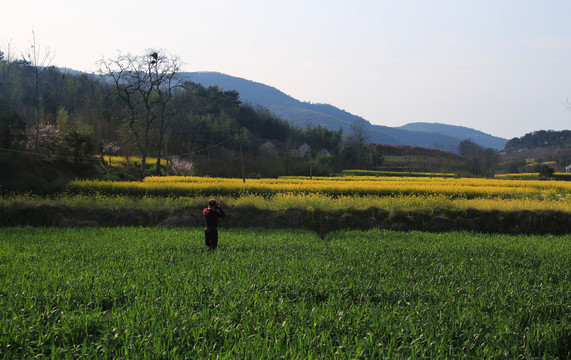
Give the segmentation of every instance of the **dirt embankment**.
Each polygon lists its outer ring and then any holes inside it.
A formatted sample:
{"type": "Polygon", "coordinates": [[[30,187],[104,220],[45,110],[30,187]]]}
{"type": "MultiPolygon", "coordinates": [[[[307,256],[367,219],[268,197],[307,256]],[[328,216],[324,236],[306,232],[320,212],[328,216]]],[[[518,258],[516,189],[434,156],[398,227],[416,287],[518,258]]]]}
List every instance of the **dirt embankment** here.
{"type": "MultiPolygon", "coordinates": [[[[514,211],[510,212],[473,210],[461,211],[444,210],[436,211],[390,211],[379,209],[336,211],[329,211],[294,209],[272,211],[250,207],[238,207],[226,210],[228,216],[221,221],[221,226],[228,228],[303,228],[323,234],[336,230],[351,229],[386,229],[403,231],[412,230],[439,232],[462,230],[490,233],[523,234],[571,234],[571,214],[554,211],[514,211]]],[[[0,227],[15,226],[95,227],[130,226],[197,227],[202,226],[201,209],[193,208],[161,209],[154,210],[127,208],[101,208],[75,207],[56,204],[13,204],[9,207],[0,207],[0,227]]]]}

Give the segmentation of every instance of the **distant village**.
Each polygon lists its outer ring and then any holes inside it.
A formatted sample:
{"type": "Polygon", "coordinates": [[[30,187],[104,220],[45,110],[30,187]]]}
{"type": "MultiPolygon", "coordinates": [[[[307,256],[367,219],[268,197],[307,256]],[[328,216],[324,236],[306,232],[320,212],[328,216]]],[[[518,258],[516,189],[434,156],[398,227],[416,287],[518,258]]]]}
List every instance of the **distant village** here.
{"type": "MultiPolygon", "coordinates": [[[[264,142],[260,147],[261,150],[268,154],[275,155],[287,155],[300,158],[306,157],[310,155],[312,151],[311,146],[306,143],[301,144],[299,147],[291,149],[287,148],[282,141],[272,139],[264,142]]],[[[321,157],[324,156],[330,156],[331,152],[325,148],[321,148],[318,152],[313,154],[313,156],[321,157]]]]}

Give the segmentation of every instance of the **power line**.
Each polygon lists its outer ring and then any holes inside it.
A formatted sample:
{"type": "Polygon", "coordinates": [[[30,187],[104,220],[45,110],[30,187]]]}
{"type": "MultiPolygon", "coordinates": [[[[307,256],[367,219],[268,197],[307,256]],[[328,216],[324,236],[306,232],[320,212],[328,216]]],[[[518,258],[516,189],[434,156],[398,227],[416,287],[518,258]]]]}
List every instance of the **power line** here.
{"type": "Polygon", "coordinates": [[[176,130],[176,134],[195,134],[216,133],[220,133],[228,131],[232,131],[233,132],[237,130],[236,126],[231,128],[217,129],[207,129],[201,130],[187,129],[183,130],[179,129],[176,130]]]}
{"type": "MultiPolygon", "coordinates": [[[[35,152],[31,151],[27,151],[11,149],[0,148],[0,151],[4,151],[9,152],[18,153],[30,155],[34,155],[42,157],[59,158],[63,158],[67,159],[71,156],[61,155],[54,155],[35,152]]],[[[92,158],[77,158],[73,157],[76,159],[81,160],[95,160],[92,158]]]]}
{"type": "Polygon", "coordinates": [[[202,149],[198,150],[188,153],[183,154],[173,155],[167,157],[163,157],[166,159],[170,159],[174,157],[179,157],[192,155],[203,151],[206,151],[221,145],[233,139],[233,137],[231,137],[221,142],[202,149]]]}
{"type": "MultiPolygon", "coordinates": [[[[27,151],[11,149],[0,148],[0,151],[18,153],[37,156],[42,157],[59,158],[66,159],[72,158],[78,160],[98,161],[102,159],[95,157],[88,157],[90,158],[82,157],[76,157],[64,155],[48,155],[41,153],[31,151],[27,151]]],[[[202,149],[196,150],[192,152],[181,154],[171,155],[167,157],[163,157],[163,159],[170,159],[174,157],[179,157],[192,155],[215,148],[235,138],[232,136],[216,144],[207,147],[202,149]]],[[[104,156],[111,156],[109,155],[101,155],[104,156]]]]}
{"type": "MultiPolygon", "coordinates": [[[[233,127],[230,128],[220,129],[207,130],[195,131],[198,132],[219,132],[231,130],[233,135],[220,142],[202,149],[196,150],[188,153],[171,155],[162,158],[166,160],[176,157],[180,157],[193,155],[205,151],[207,151],[222,145],[234,139],[233,131],[238,131],[239,136],[241,128],[233,127]]],[[[41,153],[30,151],[0,148],[0,151],[18,153],[28,155],[32,155],[36,156],[54,158],[69,159],[70,157],[76,160],[99,161],[101,160],[101,157],[77,157],[65,155],[48,155],[41,153]]],[[[103,155],[100,156],[111,156],[109,155],[103,155]]],[[[241,139],[240,144],[241,146],[241,139]]]]}

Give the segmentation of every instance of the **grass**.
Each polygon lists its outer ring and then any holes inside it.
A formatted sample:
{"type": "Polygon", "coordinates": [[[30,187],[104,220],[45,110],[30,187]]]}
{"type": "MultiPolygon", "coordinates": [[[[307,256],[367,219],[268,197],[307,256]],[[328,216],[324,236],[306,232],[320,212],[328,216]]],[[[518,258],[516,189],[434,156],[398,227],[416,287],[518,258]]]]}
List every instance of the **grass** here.
{"type": "Polygon", "coordinates": [[[486,235],[469,233],[430,234],[421,232],[345,231],[329,234],[323,240],[311,232],[296,230],[222,230],[219,249],[213,253],[205,251],[201,229],[114,228],[106,229],[2,228],[0,234],[0,358],[54,357],[119,358],[456,358],[567,358],[571,356],[571,237],[486,235]]]}

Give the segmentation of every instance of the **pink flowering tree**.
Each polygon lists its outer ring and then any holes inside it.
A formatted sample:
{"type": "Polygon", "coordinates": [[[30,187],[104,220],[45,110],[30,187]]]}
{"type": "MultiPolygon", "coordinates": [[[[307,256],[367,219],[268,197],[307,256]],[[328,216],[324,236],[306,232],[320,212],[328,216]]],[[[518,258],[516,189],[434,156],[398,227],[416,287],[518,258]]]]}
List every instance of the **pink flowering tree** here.
{"type": "Polygon", "coordinates": [[[120,146],[114,141],[107,141],[102,144],[101,149],[101,153],[105,155],[116,155],[120,149],[120,146]]]}
{"type": "MultiPolygon", "coordinates": [[[[104,159],[105,154],[106,155],[108,156],[117,155],[120,149],[120,147],[115,141],[111,141],[107,140],[108,141],[103,141],[100,147],[101,159],[102,161],[106,161],[104,159]]],[[[111,165],[111,159],[109,159],[109,164],[107,165],[111,165]]]]}
{"type": "Polygon", "coordinates": [[[44,152],[48,155],[55,153],[60,147],[62,143],[63,137],[60,131],[56,127],[55,125],[47,124],[38,128],[34,127],[28,131],[28,139],[27,148],[31,150],[36,149],[36,140],[37,142],[37,151],[44,152]]]}
{"type": "Polygon", "coordinates": [[[185,176],[189,176],[193,174],[194,166],[192,162],[182,159],[178,157],[174,156],[171,160],[171,170],[174,175],[185,176]]]}

